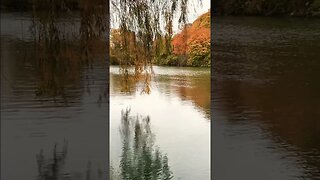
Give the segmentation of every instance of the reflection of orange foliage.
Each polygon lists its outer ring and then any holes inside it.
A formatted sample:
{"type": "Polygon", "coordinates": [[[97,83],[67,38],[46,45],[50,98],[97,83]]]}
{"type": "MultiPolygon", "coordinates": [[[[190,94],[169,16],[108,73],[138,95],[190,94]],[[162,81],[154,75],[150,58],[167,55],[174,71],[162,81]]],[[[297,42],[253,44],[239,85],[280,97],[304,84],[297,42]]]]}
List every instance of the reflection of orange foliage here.
{"type": "Polygon", "coordinates": [[[195,43],[192,42],[205,42],[210,41],[210,11],[206,13],[197,18],[192,24],[193,25],[187,25],[185,29],[180,33],[174,36],[172,41],[173,49],[174,54],[182,55],[190,52],[190,45],[195,43]]]}
{"type": "Polygon", "coordinates": [[[182,86],[178,88],[178,91],[179,95],[185,99],[190,100],[196,104],[197,106],[201,107],[204,111],[209,112],[210,112],[210,87],[211,86],[207,85],[211,83],[207,81],[203,81],[206,83],[200,82],[203,84],[199,84],[197,83],[195,87],[184,87],[182,86]],[[200,90],[203,93],[199,93],[200,90]]]}

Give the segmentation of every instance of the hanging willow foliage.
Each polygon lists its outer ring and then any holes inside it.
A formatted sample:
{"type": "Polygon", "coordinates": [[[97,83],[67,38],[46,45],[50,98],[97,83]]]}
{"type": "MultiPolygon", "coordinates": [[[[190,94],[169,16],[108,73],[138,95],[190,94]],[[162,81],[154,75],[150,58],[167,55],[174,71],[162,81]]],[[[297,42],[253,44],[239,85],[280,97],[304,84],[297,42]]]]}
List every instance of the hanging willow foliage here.
{"type": "MultiPolygon", "coordinates": [[[[130,73],[130,69],[134,70],[133,73],[136,80],[143,74],[145,85],[143,89],[144,92],[149,93],[150,91],[150,87],[151,75],[153,74],[152,63],[153,58],[159,53],[159,49],[164,45],[166,54],[172,54],[172,48],[171,44],[173,33],[173,24],[174,16],[177,15],[180,28],[184,28],[188,21],[187,14],[189,0],[169,0],[165,1],[161,0],[111,0],[111,17],[113,25],[118,27],[117,32],[118,34],[117,45],[120,52],[117,57],[120,63],[120,70],[124,76],[126,82],[130,73]]],[[[201,4],[201,0],[197,1],[201,4]]],[[[114,37],[111,37],[111,42],[114,37]]]]}
{"type": "Polygon", "coordinates": [[[53,97],[62,96],[66,102],[65,87],[68,78],[76,74],[80,75],[81,67],[83,64],[92,65],[94,59],[105,60],[107,55],[107,40],[106,35],[109,28],[109,18],[108,14],[109,4],[107,0],[33,0],[32,23],[30,27],[31,32],[34,39],[34,48],[35,52],[34,59],[37,66],[36,70],[39,75],[39,86],[36,92],[36,96],[51,96],[53,97]]]}

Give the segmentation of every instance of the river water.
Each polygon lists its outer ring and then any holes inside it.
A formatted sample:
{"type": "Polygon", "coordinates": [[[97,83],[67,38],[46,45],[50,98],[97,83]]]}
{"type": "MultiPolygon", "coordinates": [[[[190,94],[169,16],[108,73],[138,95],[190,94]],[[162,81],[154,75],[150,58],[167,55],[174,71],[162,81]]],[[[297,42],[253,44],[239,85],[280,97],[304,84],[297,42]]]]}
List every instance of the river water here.
{"type": "MultiPolygon", "coordinates": [[[[49,64],[37,59],[33,40],[29,33],[30,15],[18,13],[1,14],[1,179],[105,179],[109,172],[107,165],[110,157],[111,172],[114,179],[123,176],[135,178],[139,176],[168,177],[175,179],[209,179],[211,162],[213,179],[320,179],[320,96],[320,54],[320,21],[316,19],[236,17],[220,17],[214,20],[214,28],[212,36],[214,40],[213,67],[210,86],[210,69],[194,68],[155,67],[150,94],[141,93],[142,84],[134,83],[124,90],[117,66],[107,67],[103,56],[99,57],[101,52],[92,52],[91,60],[79,63],[77,53],[71,48],[60,57],[68,57],[68,63],[49,64]],[[108,149],[108,133],[110,137],[110,155],[108,149]]],[[[101,47],[98,41],[94,49],[101,47]]]]}
{"type": "Polygon", "coordinates": [[[113,167],[115,174],[125,174],[128,179],[135,179],[135,177],[148,177],[150,176],[159,178],[164,177],[169,177],[163,167],[169,166],[170,176],[174,179],[210,179],[210,89],[210,68],[195,68],[153,67],[155,74],[151,83],[151,94],[141,93],[143,83],[134,84],[124,91],[121,84],[121,76],[119,73],[119,67],[111,66],[110,71],[110,136],[111,166],[113,167]],[[133,117],[131,118],[131,126],[124,122],[122,112],[126,112],[126,110],[130,110],[129,116],[133,117]],[[156,159],[164,160],[164,155],[167,159],[169,163],[163,163],[155,167],[156,159]],[[142,137],[137,135],[137,130],[143,129],[142,137]],[[143,118],[148,118],[149,123],[143,124],[143,118]],[[137,118],[141,125],[137,128],[137,118]],[[155,175],[156,172],[167,176],[155,175]],[[162,156],[157,156],[158,151],[162,156]],[[137,148],[134,146],[140,144],[137,148]],[[128,140],[131,136],[132,140],[128,140]],[[146,148],[139,149],[146,146],[146,148]]]}
{"type": "Polygon", "coordinates": [[[78,19],[59,19],[55,24],[66,38],[59,41],[52,51],[36,43],[30,33],[31,20],[29,14],[15,13],[2,14],[1,29],[1,161],[1,179],[105,179],[108,175],[108,133],[110,137],[110,153],[111,177],[115,179],[125,176],[130,179],[145,176],[151,176],[161,178],[186,179],[209,179],[210,173],[210,68],[185,68],[153,67],[155,74],[151,83],[151,94],[141,94],[139,83],[135,84],[126,91],[122,90],[121,77],[116,67],[110,67],[110,87],[108,83],[108,74],[109,70],[103,57],[103,51],[98,51],[102,45],[97,42],[93,43],[93,49],[91,59],[83,61],[78,48],[74,49],[72,45],[79,43],[71,34],[76,34],[80,23],[78,19]],[[123,117],[126,112],[129,123],[124,123],[123,117]],[[137,144],[144,149],[135,148],[132,143],[137,144]],[[59,59],[55,59],[54,54],[59,54],[59,59]],[[68,23],[73,20],[75,24],[68,23]]]}
{"type": "MultiPolygon", "coordinates": [[[[61,46],[57,46],[54,53],[61,55],[61,59],[54,59],[51,51],[43,51],[42,46],[35,48],[35,42],[31,35],[30,30],[31,23],[30,14],[18,13],[2,13],[1,18],[1,179],[11,180],[24,179],[28,180],[41,179],[106,179],[107,174],[108,150],[108,103],[106,93],[108,89],[107,65],[103,56],[92,61],[79,63],[80,59],[75,50],[61,40],[61,46]]],[[[76,32],[76,28],[70,28],[68,32],[76,32]]],[[[64,22],[70,22],[70,19],[64,19],[64,22]]]]}
{"type": "Polygon", "coordinates": [[[212,135],[213,148],[212,153],[213,179],[233,179],[320,179],[320,173],[320,78],[320,19],[290,18],[242,17],[219,17],[214,20],[213,38],[214,44],[214,64],[212,90],[212,135]]]}

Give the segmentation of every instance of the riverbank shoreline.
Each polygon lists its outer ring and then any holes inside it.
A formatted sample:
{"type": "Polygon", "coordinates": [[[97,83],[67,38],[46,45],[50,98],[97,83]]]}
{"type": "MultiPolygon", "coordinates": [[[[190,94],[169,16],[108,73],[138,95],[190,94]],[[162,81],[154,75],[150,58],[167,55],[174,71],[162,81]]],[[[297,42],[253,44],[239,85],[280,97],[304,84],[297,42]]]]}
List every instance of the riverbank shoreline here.
{"type": "Polygon", "coordinates": [[[272,1],[255,0],[257,1],[243,0],[224,0],[217,2],[213,3],[213,10],[214,16],[224,15],[243,16],[269,16],[284,17],[288,16],[293,17],[320,17],[320,0],[292,0],[288,1],[286,0],[272,1]]]}
{"type": "Polygon", "coordinates": [[[299,16],[287,14],[276,14],[272,15],[254,14],[222,14],[214,13],[212,17],[215,19],[215,18],[224,17],[235,17],[233,18],[242,17],[263,17],[267,18],[271,17],[278,18],[306,18],[310,19],[314,18],[316,19],[320,18],[320,11],[312,15],[301,15],[299,16]]]}

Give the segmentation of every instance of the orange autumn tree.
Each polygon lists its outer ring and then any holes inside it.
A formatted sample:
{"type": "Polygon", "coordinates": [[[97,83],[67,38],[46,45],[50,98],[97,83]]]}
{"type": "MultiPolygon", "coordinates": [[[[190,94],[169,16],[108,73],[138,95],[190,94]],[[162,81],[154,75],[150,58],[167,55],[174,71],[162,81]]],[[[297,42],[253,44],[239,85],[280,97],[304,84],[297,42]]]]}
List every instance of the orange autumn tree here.
{"type": "Polygon", "coordinates": [[[178,34],[174,35],[172,42],[173,50],[173,54],[180,57],[180,62],[186,60],[186,62],[182,62],[189,66],[210,66],[210,56],[211,58],[210,51],[210,11],[199,17],[191,24],[186,25],[184,29],[178,34]]]}

